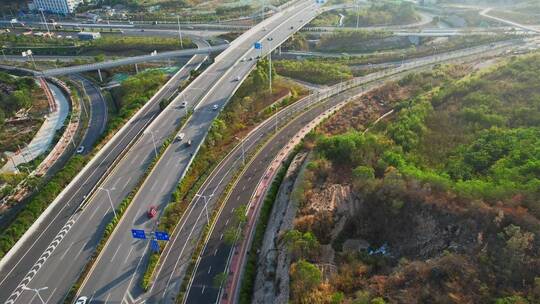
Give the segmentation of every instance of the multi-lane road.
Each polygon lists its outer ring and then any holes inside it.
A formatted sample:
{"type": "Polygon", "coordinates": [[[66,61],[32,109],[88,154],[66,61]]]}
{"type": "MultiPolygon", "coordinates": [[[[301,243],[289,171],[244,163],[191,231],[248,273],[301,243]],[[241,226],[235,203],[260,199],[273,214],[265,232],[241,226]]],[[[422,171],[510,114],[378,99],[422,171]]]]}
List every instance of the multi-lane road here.
{"type": "Polygon", "coordinates": [[[86,131],[80,144],[84,149],[82,153],[87,154],[91,151],[93,147],[105,130],[108,117],[108,111],[106,102],[99,87],[86,78],[76,74],[71,76],[70,79],[80,84],[89,100],[89,107],[84,106],[85,102],[83,101],[82,103],[84,107],[83,111],[88,111],[87,115],[89,118],[88,128],[86,131]]]}
{"type": "MultiPolygon", "coordinates": [[[[285,116],[322,100],[323,102],[318,103],[306,111],[295,117],[281,130],[266,143],[238,178],[226,199],[207,240],[203,251],[200,255],[194,271],[194,275],[188,289],[185,303],[216,303],[220,294],[220,287],[214,284],[216,275],[223,273],[229,274],[227,267],[229,261],[234,254],[242,254],[242,252],[233,252],[234,248],[225,242],[223,235],[227,229],[234,228],[233,212],[236,208],[249,203],[258,184],[262,181],[264,172],[277,154],[292,138],[301,129],[317,117],[332,107],[373,87],[380,85],[390,79],[384,77],[398,77],[402,74],[414,69],[423,68],[432,64],[476,54],[495,54],[512,45],[507,43],[501,43],[494,47],[484,46],[446,54],[421,58],[395,69],[376,73],[356,79],[345,84],[341,84],[299,102],[292,107],[284,110],[278,118],[281,123],[285,116]],[[348,89],[343,95],[338,93],[348,89]]],[[[211,208],[222,193],[224,184],[231,180],[223,176],[232,170],[223,168],[234,168],[231,162],[240,160],[240,145],[210,176],[207,182],[203,187],[200,195],[215,195],[209,202],[211,208]]],[[[271,118],[247,138],[244,149],[249,153],[255,146],[253,140],[272,132],[274,118],[271,118]]],[[[199,217],[204,217],[204,209],[199,206],[199,217]]],[[[226,294],[222,291],[221,295],[230,299],[235,296],[226,294]]],[[[170,272],[171,265],[164,265],[165,272],[170,272]]],[[[233,269],[230,273],[235,273],[240,269],[233,269]]],[[[230,289],[231,294],[237,291],[230,289]]],[[[174,244],[177,240],[173,239],[174,244]]]]}
{"type": "MultiPolygon", "coordinates": [[[[148,255],[148,241],[133,240],[130,229],[142,229],[146,231],[152,231],[156,224],[155,220],[148,220],[146,214],[150,206],[157,207],[159,217],[167,204],[178,182],[186,171],[198,148],[205,138],[213,120],[244,79],[256,64],[256,60],[248,59],[257,57],[262,51],[253,49],[253,44],[258,41],[263,41],[267,51],[276,47],[317,14],[318,5],[310,1],[302,1],[297,5],[270,18],[262,25],[247,32],[218,59],[185,90],[176,98],[172,105],[174,107],[186,100],[190,106],[200,100],[194,110],[193,114],[180,131],[186,135],[183,141],[174,141],[165,152],[138,192],[90,273],[80,290],[80,295],[88,296],[94,301],[116,302],[121,301],[139,301],[150,297],[154,300],[172,301],[178,290],[173,288],[170,295],[162,297],[152,293],[146,294],[140,289],[139,284],[148,255]],[[201,95],[194,99],[184,94],[197,93],[201,95]],[[110,268],[111,262],[119,266],[110,268]],[[191,146],[186,145],[187,140],[191,140],[191,146]],[[272,40],[265,39],[268,35],[272,40]]],[[[178,286],[181,276],[172,281],[173,286],[178,286]]]]}
{"type": "MultiPolygon", "coordinates": [[[[200,66],[207,55],[196,55],[99,151],[83,170],[65,189],[21,239],[0,262],[0,303],[33,303],[33,294],[23,290],[22,286],[45,286],[49,288],[44,296],[52,303],[61,302],[79,275],[84,266],[95,250],[96,246],[113,214],[106,192],[94,188],[108,175],[115,180],[105,179],[103,186],[113,190],[111,196],[121,201],[137,183],[138,179],[142,176],[152,157],[152,140],[150,136],[141,136],[142,130],[160,114],[159,101],[165,98],[170,98],[176,91],[180,83],[188,78],[192,70],[200,66]],[[139,150],[126,151],[135,142],[139,146],[139,150]],[[88,208],[78,212],[83,200],[88,208]],[[119,161],[118,169],[111,171],[119,161]],[[91,193],[95,193],[90,199],[86,199],[91,193]],[[143,154],[145,148],[147,153],[143,154]]],[[[178,113],[170,112],[168,117],[163,116],[162,121],[163,125],[172,125],[178,117],[178,113]]]]}

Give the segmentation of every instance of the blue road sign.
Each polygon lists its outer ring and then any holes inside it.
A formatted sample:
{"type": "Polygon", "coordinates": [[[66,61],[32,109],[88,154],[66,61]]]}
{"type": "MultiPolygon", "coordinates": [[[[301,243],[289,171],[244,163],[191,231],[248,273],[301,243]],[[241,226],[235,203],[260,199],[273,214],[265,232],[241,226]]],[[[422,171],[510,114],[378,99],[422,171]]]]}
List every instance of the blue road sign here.
{"type": "Polygon", "coordinates": [[[132,234],[133,238],[140,239],[146,239],[146,235],[144,230],[132,229],[132,234]]]}
{"type": "Polygon", "coordinates": [[[164,241],[169,241],[169,236],[167,232],[161,231],[156,231],[154,234],[157,240],[164,241]]]}
{"type": "Polygon", "coordinates": [[[262,43],[260,42],[255,42],[254,47],[256,49],[262,49],[262,43]]]}
{"type": "Polygon", "coordinates": [[[155,252],[159,252],[159,242],[158,244],[157,240],[153,239],[151,241],[151,250],[155,252]]]}

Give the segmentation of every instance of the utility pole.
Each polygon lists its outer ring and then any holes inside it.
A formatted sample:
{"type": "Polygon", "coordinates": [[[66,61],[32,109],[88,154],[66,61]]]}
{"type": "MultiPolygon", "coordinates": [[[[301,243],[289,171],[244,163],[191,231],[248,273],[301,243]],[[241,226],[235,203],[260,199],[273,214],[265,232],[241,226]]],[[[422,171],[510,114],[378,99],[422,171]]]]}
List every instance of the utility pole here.
{"type": "Polygon", "coordinates": [[[180,41],[181,48],[183,49],[183,43],[181,31],[181,28],[179,15],[177,15],[178,32],[179,37],[180,41]]]}

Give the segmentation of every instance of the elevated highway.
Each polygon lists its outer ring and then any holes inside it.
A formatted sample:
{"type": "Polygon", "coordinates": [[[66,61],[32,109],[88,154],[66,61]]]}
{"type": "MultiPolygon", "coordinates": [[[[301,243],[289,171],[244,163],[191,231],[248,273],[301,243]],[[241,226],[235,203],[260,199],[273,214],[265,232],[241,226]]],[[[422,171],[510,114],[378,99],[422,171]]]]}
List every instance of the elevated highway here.
{"type": "MultiPolygon", "coordinates": [[[[180,269],[172,280],[163,280],[164,288],[158,293],[151,292],[146,293],[138,286],[148,259],[148,241],[133,240],[130,229],[142,229],[146,231],[152,231],[156,225],[155,220],[146,220],[146,212],[151,205],[155,206],[159,212],[155,218],[159,219],[179,181],[183,176],[204,140],[213,120],[219,113],[215,108],[222,109],[256,64],[256,60],[248,59],[263,56],[283,42],[290,36],[321,11],[315,1],[298,1],[296,4],[278,13],[250,30],[232,42],[229,48],[217,57],[215,63],[204,72],[185,90],[173,102],[169,107],[178,108],[181,102],[186,101],[193,110],[193,114],[180,131],[186,135],[182,142],[174,141],[167,149],[141,187],[106,246],[101,253],[79,291],[80,295],[87,296],[98,302],[145,301],[149,302],[173,303],[186,268],[180,269]],[[262,51],[254,49],[253,44],[260,40],[263,45],[262,51]],[[119,267],[110,267],[110,262],[119,263],[119,267]],[[185,140],[191,140],[191,146],[185,146],[185,140]],[[200,97],[192,96],[197,91],[200,97]]],[[[148,130],[158,130],[153,125],[148,130]]],[[[158,143],[165,138],[155,138],[158,143]]]]}

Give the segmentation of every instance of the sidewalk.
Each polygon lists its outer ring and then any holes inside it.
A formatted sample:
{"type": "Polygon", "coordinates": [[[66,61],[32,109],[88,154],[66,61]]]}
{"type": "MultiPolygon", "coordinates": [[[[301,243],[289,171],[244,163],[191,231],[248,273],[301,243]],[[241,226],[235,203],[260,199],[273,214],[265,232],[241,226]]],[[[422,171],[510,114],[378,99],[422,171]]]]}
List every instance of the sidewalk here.
{"type": "Polygon", "coordinates": [[[47,85],[50,90],[56,106],[56,111],[49,113],[46,117],[44,122],[30,143],[24,148],[16,152],[6,152],[9,158],[8,162],[0,169],[0,173],[13,172],[17,172],[18,170],[15,166],[29,162],[48,150],[54,138],[55,132],[63,126],[64,122],[68,115],[69,111],[69,105],[66,98],[58,87],[47,82],[47,85]]]}

